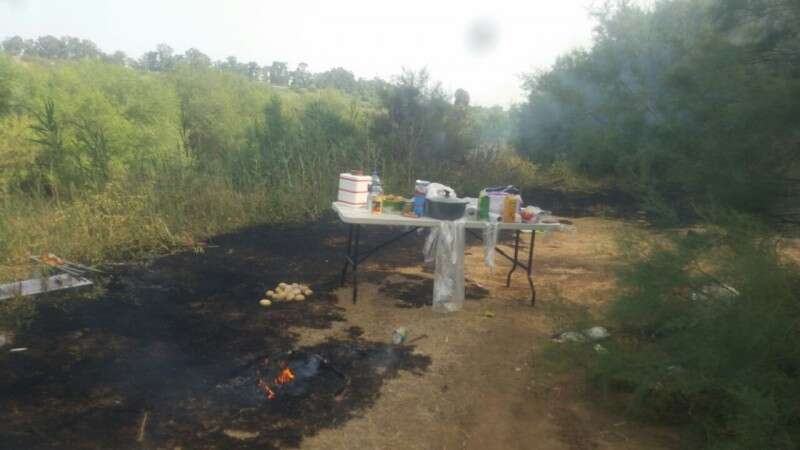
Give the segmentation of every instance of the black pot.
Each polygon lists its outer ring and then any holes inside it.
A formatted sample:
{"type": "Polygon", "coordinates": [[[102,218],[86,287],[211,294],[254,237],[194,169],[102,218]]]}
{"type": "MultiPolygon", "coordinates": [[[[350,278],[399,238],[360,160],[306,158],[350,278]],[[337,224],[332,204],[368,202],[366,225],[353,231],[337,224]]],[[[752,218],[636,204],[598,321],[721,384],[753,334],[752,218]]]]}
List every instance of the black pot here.
{"type": "Polygon", "coordinates": [[[457,220],[461,218],[465,215],[466,206],[469,202],[466,200],[460,199],[449,196],[449,191],[447,191],[445,197],[432,198],[427,200],[427,215],[432,218],[440,220],[457,220]]]}

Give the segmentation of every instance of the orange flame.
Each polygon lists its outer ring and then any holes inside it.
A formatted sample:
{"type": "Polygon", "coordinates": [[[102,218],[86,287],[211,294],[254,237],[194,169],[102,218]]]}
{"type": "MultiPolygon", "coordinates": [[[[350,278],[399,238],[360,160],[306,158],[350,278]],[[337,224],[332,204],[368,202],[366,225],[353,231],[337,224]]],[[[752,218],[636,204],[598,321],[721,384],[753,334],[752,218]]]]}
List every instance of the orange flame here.
{"type": "MultiPolygon", "coordinates": [[[[295,375],[291,369],[285,366],[272,381],[272,385],[280,385],[290,383],[295,379],[295,375]]],[[[269,383],[262,378],[260,367],[255,371],[258,378],[257,385],[264,393],[269,400],[273,400],[276,396],[276,394],[271,388],[269,383]]],[[[266,367],[269,361],[265,359],[262,365],[266,367]]]]}
{"type": "Polygon", "coordinates": [[[295,376],[293,372],[292,372],[290,368],[286,367],[277,376],[274,381],[275,384],[285,384],[290,382],[294,380],[295,376]]]}
{"type": "Polygon", "coordinates": [[[262,390],[269,400],[271,400],[275,398],[275,394],[272,390],[264,380],[259,380],[258,385],[258,387],[262,390]]]}

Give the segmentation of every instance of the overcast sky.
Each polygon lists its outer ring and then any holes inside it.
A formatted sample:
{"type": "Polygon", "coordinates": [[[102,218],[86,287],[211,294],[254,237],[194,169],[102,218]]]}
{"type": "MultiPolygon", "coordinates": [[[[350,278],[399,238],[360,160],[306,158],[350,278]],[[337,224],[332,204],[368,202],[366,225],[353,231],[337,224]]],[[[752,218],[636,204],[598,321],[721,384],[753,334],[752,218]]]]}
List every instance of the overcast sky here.
{"type": "Polygon", "coordinates": [[[288,62],[291,69],[299,62],[307,62],[314,73],[340,65],[365,79],[377,76],[388,79],[404,68],[416,69],[427,67],[434,79],[440,80],[449,92],[462,87],[470,93],[473,104],[506,106],[522,100],[519,74],[550,66],[559,54],[589,44],[593,25],[588,11],[598,0],[336,0],[284,0],[280,1],[256,0],[0,0],[0,38],[16,35],[31,39],[44,34],[75,36],[92,40],[105,51],[121,50],[136,57],[164,42],[181,52],[193,46],[217,60],[233,54],[242,62],[253,60],[264,66],[275,60],[288,62]]]}

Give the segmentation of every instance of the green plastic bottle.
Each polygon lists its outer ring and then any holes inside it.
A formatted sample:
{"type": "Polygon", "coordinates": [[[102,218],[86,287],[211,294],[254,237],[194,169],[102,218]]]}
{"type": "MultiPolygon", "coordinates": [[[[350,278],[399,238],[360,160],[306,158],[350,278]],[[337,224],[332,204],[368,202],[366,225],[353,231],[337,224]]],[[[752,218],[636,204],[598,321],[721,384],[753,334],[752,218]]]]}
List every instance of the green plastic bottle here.
{"type": "Polygon", "coordinates": [[[490,202],[490,197],[486,194],[485,190],[482,190],[479,195],[478,216],[480,220],[489,220],[490,202]]]}

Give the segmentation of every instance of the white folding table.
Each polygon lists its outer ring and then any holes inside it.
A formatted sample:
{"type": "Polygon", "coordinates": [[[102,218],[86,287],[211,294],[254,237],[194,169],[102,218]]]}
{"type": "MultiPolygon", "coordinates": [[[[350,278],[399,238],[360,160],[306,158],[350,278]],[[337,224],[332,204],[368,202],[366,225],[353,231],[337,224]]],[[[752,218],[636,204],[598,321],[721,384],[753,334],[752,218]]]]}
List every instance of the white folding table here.
{"type": "MultiPolygon", "coordinates": [[[[365,208],[356,208],[333,202],[333,208],[342,222],[348,225],[348,232],[347,251],[341,277],[341,284],[345,285],[348,268],[352,265],[353,287],[353,303],[357,301],[358,283],[358,266],[371,255],[382,248],[396,242],[422,228],[437,227],[441,221],[429,217],[413,218],[385,213],[381,214],[373,214],[365,208]],[[375,226],[404,227],[408,229],[365,252],[360,253],[360,236],[361,226],[375,226]]],[[[558,223],[550,224],[498,223],[498,230],[513,230],[515,234],[514,252],[512,257],[496,247],[496,252],[512,262],[512,269],[507,273],[506,287],[510,286],[511,276],[519,266],[527,272],[527,278],[531,291],[531,303],[535,305],[536,293],[532,277],[532,268],[536,231],[558,231],[562,229],[562,225],[558,223]],[[529,247],[527,264],[518,261],[521,231],[530,231],[531,235],[529,247]]],[[[482,241],[482,236],[473,231],[477,229],[484,230],[488,222],[476,220],[465,220],[465,231],[482,241]]]]}

